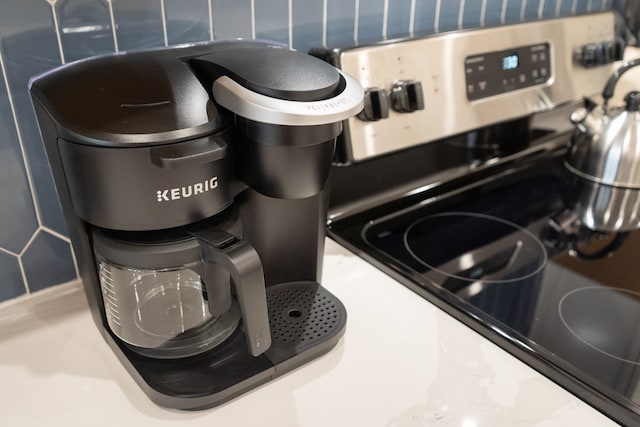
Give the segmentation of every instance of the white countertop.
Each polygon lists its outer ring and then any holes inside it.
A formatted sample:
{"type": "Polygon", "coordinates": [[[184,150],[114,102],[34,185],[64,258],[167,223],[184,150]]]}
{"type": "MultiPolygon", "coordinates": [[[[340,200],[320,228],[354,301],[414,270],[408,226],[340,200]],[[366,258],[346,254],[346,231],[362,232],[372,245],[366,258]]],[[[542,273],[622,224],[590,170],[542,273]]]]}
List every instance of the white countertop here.
{"type": "Polygon", "coordinates": [[[409,427],[420,426],[600,426],[615,425],[612,421],[484,338],[335,243],[327,239],[323,284],[344,303],[348,311],[347,330],[337,347],[322,357],[216,408],[195,412],[169,410],[153,405],[128,375],[102,338],[92,320],[83,295],[76,287],[66,287],[66,296],[43,302],[26,300],[0,310],[0,425],[5,426],[196,426],[323,426],[409,427]],[[23,316],[33,310],[33,315],[23,316]]]}

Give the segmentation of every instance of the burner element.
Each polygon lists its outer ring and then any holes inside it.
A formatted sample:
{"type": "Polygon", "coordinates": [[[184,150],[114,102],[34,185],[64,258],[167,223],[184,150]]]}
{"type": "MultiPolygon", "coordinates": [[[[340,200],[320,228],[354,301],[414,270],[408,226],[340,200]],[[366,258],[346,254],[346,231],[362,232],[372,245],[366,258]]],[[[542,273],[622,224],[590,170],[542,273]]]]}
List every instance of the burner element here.
{"type": "Polygon", "coordinates": [[[635,343],[640,341],[640,332],[636,326],[640,316],[640,293],[624,289],[594,286],[572,290],[563,296],[558,305],[559,314],[563,323],[576,338],[591,348],[605,355],[624,362],[640,365],[640,354],[635,343]]]}
{"type": "Polygon", "coordinates": [[[470,297],[479,293],[489,284],[511,284],[531,278],[541,273],[547,262],[547,253],[541,241],[529,231],[509,221],[488,215],[468,212],[447,212],[428,216],[414,222],[405,230],[404,241],[406,249],[414,259],[430,270],[424,274],[435,282],[447,289],[464,297],[470,297]]]}

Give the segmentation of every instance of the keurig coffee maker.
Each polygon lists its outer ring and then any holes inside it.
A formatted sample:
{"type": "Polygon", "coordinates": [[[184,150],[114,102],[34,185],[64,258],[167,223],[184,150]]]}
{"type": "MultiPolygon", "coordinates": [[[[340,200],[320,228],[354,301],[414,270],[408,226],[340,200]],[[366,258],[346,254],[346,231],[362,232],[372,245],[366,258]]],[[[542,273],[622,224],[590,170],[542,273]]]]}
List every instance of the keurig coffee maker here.
{"type": "Polygon", "coordinates": [[[268,42],[230,41],[98,57],[69,64],[32,79],[30,86],[33,103],[93,317],[110,347],[149,397],[159,405],[182,409],[197,409],[215,406],[331,350],[343,333],[347,316],[342,303],[320,285],[327,201],[326,183],[337,135],[342,131],[341,121],[360,112],[363,89],[350,77],[317,59],[268,42]]]}

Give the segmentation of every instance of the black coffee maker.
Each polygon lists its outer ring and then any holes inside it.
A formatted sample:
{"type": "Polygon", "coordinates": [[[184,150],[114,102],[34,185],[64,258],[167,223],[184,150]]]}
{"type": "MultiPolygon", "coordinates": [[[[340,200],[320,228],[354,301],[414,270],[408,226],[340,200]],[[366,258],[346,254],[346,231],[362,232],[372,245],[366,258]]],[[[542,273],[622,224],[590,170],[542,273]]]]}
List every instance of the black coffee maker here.
{"type": "Polygon", "coordinates": [[[151,399],[162,406],[195,410],[217,405],[331,350],[343,333],[347,316],[342,303],[320,285],[327,203],[327,182],[336,136],[342,131],[342,120],[360,112],[363,89],[350,77],[317,59],[268,42],[230,41],[100,57],[69,64],[33,79],[29,88],[93,317],[113,351],[151,399]]]}

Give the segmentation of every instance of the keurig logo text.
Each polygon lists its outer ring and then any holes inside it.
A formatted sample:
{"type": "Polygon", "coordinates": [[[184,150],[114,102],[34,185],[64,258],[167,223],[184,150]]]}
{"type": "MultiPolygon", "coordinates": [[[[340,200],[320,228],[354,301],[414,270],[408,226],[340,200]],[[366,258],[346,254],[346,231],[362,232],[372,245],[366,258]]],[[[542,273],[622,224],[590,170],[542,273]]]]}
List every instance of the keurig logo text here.
{"type": "Polygon", "coordinates": [[[158,202],[163,202],[187,198],[205,193],[218,187],[218,180],[217,176],[204,181],[185,186],[161,190],[157,190],[156,196],[158,202]]]}
{"type": "Polygon", "coordinates": [[[311,111],[319,111],[330,110],[338,108],[346,104],[351,100],[345,97],[338,98],[340,99],[325,102],[321,102],[307,103],[306,108],[311,111]]]}

